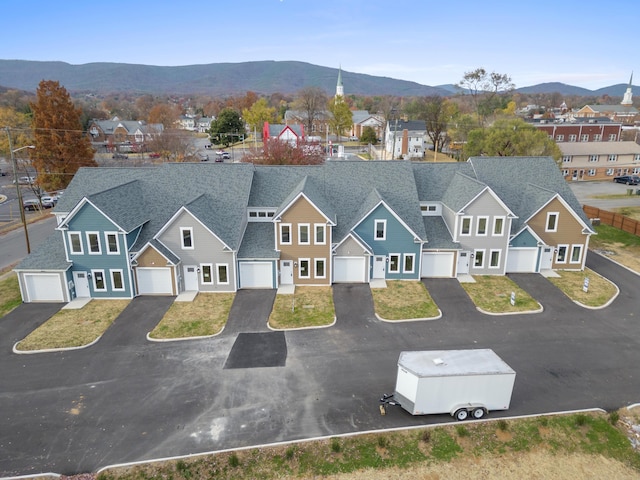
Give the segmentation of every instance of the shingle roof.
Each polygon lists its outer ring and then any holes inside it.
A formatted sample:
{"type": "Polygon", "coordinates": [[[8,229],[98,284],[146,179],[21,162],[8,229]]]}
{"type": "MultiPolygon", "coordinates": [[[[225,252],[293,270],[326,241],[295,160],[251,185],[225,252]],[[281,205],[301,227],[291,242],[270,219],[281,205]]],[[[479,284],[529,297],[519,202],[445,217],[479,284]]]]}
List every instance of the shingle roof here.
{"type": "Polygon", "coordinates": [[[149,220],[149,211],[145,203],[142,193],[142,187],[139,180],[132,180],[131,182],[105,190],[101,192],[89,195],[88,199],[111,219],[115,220],[118,226],[127,233],[149,220]]]}
{"type": "Polygon", "coordinates": [[[72,263],[67,261],[61,232],[55,232],[50,235],[41,243],[31,251],[30,255],[24,258],[15,268],[15,270],[20,270],[24,269],[29,270],[33,269],[44,270],[66,270],[71,267],[72,263]]]}
{"type": "Polygon", "coordinates": [[[445,223],[442,217],[438,216],[426,216],[422,218],[425,228],[428,233],[428,243],[424,245],[424,248],[429,250],[436,249],[460,249],[460,244],[452,240],[452,236],[445,223]]]}
{"type": "Polygon", "coordinates": [[[254,259],[279,259],[280,253],[275,250],[274,238],[274,225],[270,222],[253,222],[248,224],[237,256],[239,260],[254,259]]]}
{"type": "Polygon", "coordinates": [[[475,179],[458,171],[453,176],[442,198],[442,202],[455,212],[459,212],[462,209],[486,188],[486,184],[482,183],[475,179]]]}
{"type": "Polygon", "coordinates": [[[640,145],[633,141],[616,141],[614,142],[559,142],[558,145],[563,155],[606,155],[610,154],[623,155],[633,155],[640,154],[640,145]]]}

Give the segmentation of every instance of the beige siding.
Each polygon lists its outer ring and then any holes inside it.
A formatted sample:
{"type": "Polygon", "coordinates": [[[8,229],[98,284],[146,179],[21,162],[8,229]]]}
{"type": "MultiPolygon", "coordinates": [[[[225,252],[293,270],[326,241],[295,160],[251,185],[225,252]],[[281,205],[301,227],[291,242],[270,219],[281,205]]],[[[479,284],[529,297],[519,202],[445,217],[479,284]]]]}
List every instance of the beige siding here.
{"type": "MultiPolygon", "coordinates": [[[[153,247],[148,247],[137,259],[137,267],[165,267],[169,266],[166,258],[162,255],[153,247]]],[[[175,290],[175,267],[171,266],[171,275],[173,294],[178,294],[175,290]]],[[[139,291],[138,284],[137,275],[135,275],[136,291],[139,291]]]]}
{"type": "Polygon", "coordinates": [[[368,255],[368,252],[352,237],[348,237],[336,250],[336,256],[359,256],[368,255]]]}
{"type": "Polygon", "coordinates": [[[291,260],[298,265],[294,268],[293,277],[294,284],[301,285],[325,285],[330,284],[332,276],[331,269],[331,226],[325,225],[325,245],[314,245],[315,237],[314,224],[321,223],[326,225],[326,219],[305,197],[300,197],[282,214],[281,224],[291,224],[291,245],[284,245],[280,243],[280,228],[277,224],[277,248],[281,251],[280,260],[291,260]],[[300,223],[309,225],[310,244],[306,245],[299,245],[298,227],[300,223]],[[314,278],[314,259],[321,259],[325,259],[325,278],[314,278]],[[310,278],[300,278],[300,259],[310,259],[310,278]]]}

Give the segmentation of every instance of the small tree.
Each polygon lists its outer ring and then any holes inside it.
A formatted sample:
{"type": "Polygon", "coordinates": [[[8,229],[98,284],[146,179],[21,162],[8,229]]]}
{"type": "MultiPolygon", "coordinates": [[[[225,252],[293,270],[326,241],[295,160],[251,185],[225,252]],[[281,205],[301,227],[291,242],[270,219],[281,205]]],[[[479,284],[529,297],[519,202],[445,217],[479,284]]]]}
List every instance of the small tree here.
{"type": "Polygon", "coordinates": [[[183,130],[177,129],[166,129],[160,134],[154,135],[152,139],[147,143],[147,147],[152,151],[157,152],[164,161],[169,162],[187,162],[196,160],[195,153],[196,151],[191,136],[183,130]]]}
{"type": "Polygon", "coordinates": [[[363,143],[368,143],[376,145],[378,143],[378,139],[374,128],[370,126],[365,126],[362,131],[362,133],[360,137],[360,142],[363,143]]]}
{"type": "Polygon", "coordinates": [[[37,172],[39,185],[45,189],[64,189],[78,169],[83,166],[97,166],[94,157],[94,152],[88,137],[82,130],[80,118],[82,113],[73,104],[67,91],[56,81],[44,80],[38,85],[36,102],[31,104],[33,115],[34,144],[36,148],[32,154],[32,163],[37,172]]]}
{"type": "Polygon", "coordinates": [[[327,106],[327,97],[324,91],[318,87],[307,87],[298,92],[297,96],[293,104],[293,109],[300,111],[301,116],[300,121],[304,126],[306,132],[312,132],[312,127],[315,121],[320,119],[327,106]]]}
{"type": "Polygon", "coordinates": [[[498,108],[505,108],[506,104],[502,105],[501,95],[512,91],[515,87],[509,75],[494,72],[488,73],[484,68],[480,67],[475,70],[465,73],[462,79],[456,86],[463,91],[471,95],[474,107],[483,126],[487,116],[491,114],[498,108]]]}
{"type": "Polygon", "coordinates": [[[331,128],[339,137],[343,136],[346,130],[350,129],[353,123],[353,115],[347,104],[343,100],[341,96],[338,96],[331,99],[328,103],[328,108],[330,115],[329,120],[329,124],[331,128]]]}
{"type": "Polygon", "coordinates": [[[245,134],[245,126],[238,112],[230,108],[225,108],[220,113],[216,119],[212,123],[209,132],[212,143],[220,145],[228,146],[239,138],[239,136],[245,134]]]}
{"type": "Polygon", "coordinates": [[[265,98],[260,98],[249,108],[243,108],[242,115],[246,123],[252,131],[261,131],[265,122],[273,123],[276,117],[276,109],[269,106],[265,98]]]}

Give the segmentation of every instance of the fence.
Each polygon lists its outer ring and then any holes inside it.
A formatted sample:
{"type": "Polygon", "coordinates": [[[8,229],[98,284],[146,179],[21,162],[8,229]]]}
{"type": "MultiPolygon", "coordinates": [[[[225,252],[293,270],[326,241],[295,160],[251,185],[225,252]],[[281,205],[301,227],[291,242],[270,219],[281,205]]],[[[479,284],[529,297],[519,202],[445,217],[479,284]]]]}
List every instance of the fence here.
{"type": "Polygon", "coordinates": [[[640,222],[636,220],[617,213],[604,210],[586,205],[584,205],[583,209],[588,218],[591,219],[594,224],[593,219],[598,219],[600,223],[609,225],[640,237],[640,222]]]}

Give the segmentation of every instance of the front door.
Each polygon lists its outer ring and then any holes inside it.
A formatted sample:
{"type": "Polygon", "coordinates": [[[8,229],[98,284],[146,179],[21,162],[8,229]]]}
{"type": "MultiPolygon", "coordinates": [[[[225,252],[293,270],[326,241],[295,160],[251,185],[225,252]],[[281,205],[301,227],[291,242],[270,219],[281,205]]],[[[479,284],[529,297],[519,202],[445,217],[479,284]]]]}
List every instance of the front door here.
{"type": "Polygon", "coordinates": [[[458,253],[457,272],[458,275],[463,274],[469,274],[469,251],[461,251],[458,253]]]}
{"type": "Polygon", "coordinates": [[[75,286],[76,296],[78,298],[85,298],[90,297],[90,291],[88,277],[87,272],[75,271],[73,273],[73,281],[75,286]]]}
{"type": "Polygon", "coordinates": [[[198,272],[196,266],[184,265],[184,279],[185,291],[198,291],[198,272]]]}
{"type": "Polygon", "coordinates": [[[289,285],[293,284],[293,260],[280,260],[280,284],[285,285],[289,285]]]}
{"type": "Polygon", "coordinates": [[[552,266],[554,250],[551,246],[545,246],[542,250],[540,265],[540,270],[547,270],[552,269],[552,266]]]}
{"type": "Polygon", "coordinates": [[[374,256],[373,275],[373,279],[385,279],[386,261],[386,256],[374,256]]]}

